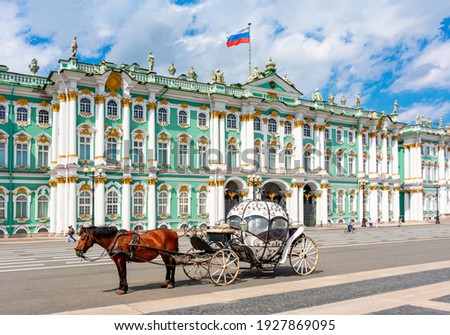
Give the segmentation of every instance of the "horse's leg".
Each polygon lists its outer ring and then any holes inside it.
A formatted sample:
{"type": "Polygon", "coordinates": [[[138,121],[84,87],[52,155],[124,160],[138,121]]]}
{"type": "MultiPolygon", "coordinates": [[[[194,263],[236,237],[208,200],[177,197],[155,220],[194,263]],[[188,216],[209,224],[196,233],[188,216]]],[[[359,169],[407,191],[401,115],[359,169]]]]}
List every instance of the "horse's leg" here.
{"type": "Polygon", "coordinates": [[[119,287],[116,291],[116,294],[124,294],[128,292],[127,276],[126,261],[125,257],[116,256],[114,259],[118,272],[119,276],[119,287]]]}
{"type": "Polygon", "coordinates": [[[165,282],[160,286],[163,288],[170,288],[168,289],[174,288],[175,284],[175,270],[176,264],[174,258],[170,256],[166,255],[161,256],[165,264],[166,271],[165,282]]]}

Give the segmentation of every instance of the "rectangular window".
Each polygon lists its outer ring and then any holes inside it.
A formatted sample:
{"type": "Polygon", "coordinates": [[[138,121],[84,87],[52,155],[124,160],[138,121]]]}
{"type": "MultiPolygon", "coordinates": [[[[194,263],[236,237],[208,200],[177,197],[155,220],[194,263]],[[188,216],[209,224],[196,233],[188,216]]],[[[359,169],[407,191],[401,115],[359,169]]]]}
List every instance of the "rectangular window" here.
{"type": "Polygon", "coordinates": [[[16,146],[16,165],[19,166],[28,166],[28,144],[26,143],[17,143],[16,146]]]}
{"type": "Polygon", "coordinates": [[[4,143],[0,143],[0,165],[6,165],[6,154],[7,152],[6,143],[2,142],[4,143]]]}
{"type": "Polygon", "coordinates": [[[168,163],[168,157],[167,150],[168,146],[167,143],[158,143],[158,151],[157,155],[158,165],[167,165],[168,163]]]}
{"type": "Polygon", "coordinates": [[[207,147],[205,146],[199,146],[198,153],[199,154],[198,159],[198,167],[200,168],[204,167],[208,165],[207,162],[207,147]]]}
{"type": "Polygon", "coordinates": [[[144,152],[143,148],[144,142],[140,141],[133,141],[133,142],[132,163],[136,164],[140,164],[144,162],[144,152]]]}
{"type": "Polygon", "coordinates": [[[47,167],[49,164],[49,146],[47,145],[39,145],[38,148],[38,159],[37,166],[40,167],[47,167]]]}
{"type": "Polygon", "coordinates": [[[183,144],[179,144],[179,153],[178,160],[179,166],[184,165],[182,166],[187,166],[188,164],[188,149],[187,145],[183,144]]]}
{"type": "Polygon", "coordinates": [[[79,144],[80,148],[79,157],[80,160],[91,160],[91,139],[90,137],[82,136],[79,139],[79,144]]]}

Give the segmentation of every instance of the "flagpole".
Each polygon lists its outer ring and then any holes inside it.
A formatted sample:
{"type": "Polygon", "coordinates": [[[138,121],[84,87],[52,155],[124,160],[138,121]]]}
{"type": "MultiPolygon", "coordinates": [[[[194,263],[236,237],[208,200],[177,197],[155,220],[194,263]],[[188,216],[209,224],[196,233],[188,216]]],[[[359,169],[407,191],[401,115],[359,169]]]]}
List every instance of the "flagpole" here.
{"type": "Polygon", "coordinates": [[[250,29],[251,23],[248,23],[249,39],[249,77],[251,74],[251,40],[250,29]]]}

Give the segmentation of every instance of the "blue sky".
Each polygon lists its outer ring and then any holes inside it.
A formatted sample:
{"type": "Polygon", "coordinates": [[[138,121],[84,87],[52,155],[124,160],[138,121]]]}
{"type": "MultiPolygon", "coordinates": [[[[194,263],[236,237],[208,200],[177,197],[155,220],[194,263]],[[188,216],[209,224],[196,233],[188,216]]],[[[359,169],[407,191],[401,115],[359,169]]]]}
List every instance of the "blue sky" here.
{"type": "Polygon", "coordinates": [[[50,70],[57,69],[58,59],[67,59],[70,55],[70,44],[73,37],[78,36],[78,61],[95,62],[105,59],[119,65],[137,63],[146,68],[148,51],[152,51],[155,57],[155,71],[161,75],[168,75],[169,62],[174,62],[177,69],[176,75],[186,73],[192,64],[202,82],[209,82],[212,70],[221,69],[224,73],[227,84],[245,82],[248,76],[248,45],[226,48],[226,36],[246,27],[251,22],[252,65],[263,70],[270,56],[276,63],[279,76],[287,75],[308,99],[316,88],[320,88],[325,98],[331,91],[338,101],[345,94],[348,106],[354,106],[356,94],[361,93],[363,108],[392,112],[394,100],[398,100],[401,121],[413,123],[417,113],[438,123],[439,116],[444,116],[444,124],[450,123],[450,2],[438,0],[369,1],[353,0],[336,0],[332,2],[321,0],[284,1],[280,0],[241,1],[137,0],[132,1],[112,0],[107,2],[96,0],[65,1],[60,0],[0,1],[0,64],[8,66],[10,71],[29,73],[28,66],[32,58],[36,58],[41,68],[38,75],[47,76],[50,70]]]}

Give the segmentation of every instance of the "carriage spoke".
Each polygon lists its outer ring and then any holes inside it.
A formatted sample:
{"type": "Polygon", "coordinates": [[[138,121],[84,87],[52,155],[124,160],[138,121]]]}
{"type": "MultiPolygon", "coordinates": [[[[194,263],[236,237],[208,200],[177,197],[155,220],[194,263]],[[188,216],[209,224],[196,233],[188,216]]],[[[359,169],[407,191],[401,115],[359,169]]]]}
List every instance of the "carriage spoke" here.
{"type": "Polygon", "coordinates": [[[235,280],[238,274],[239,270],[239,261],[238,257],[235,252],[229,249],[221,249],[214,254],[211,258],[209,265],[209,274],[210,278],[216,285],[223,286],[230,284],[235,280]]]}
{"type": "Polygon", "coordinates": [[[289,256],[292,269],[299,275],[307,275],[313,272],[317,265],[318,259],[318,249],[316,243],[311,238],[307,237],[302,237],[292,245],[291,251],[289,256]]]}

